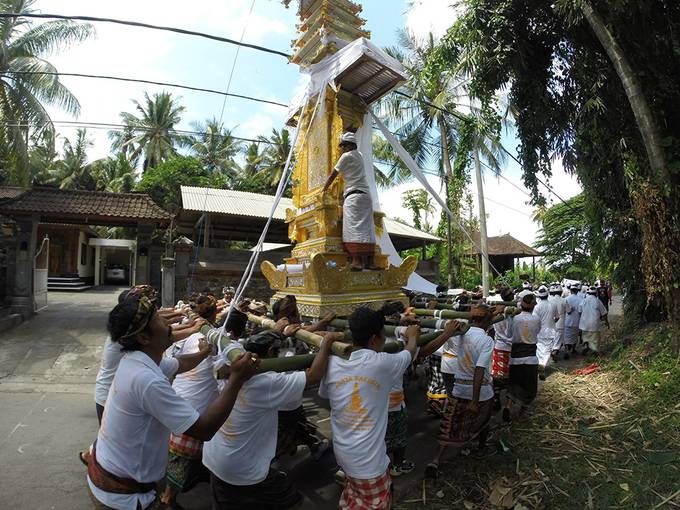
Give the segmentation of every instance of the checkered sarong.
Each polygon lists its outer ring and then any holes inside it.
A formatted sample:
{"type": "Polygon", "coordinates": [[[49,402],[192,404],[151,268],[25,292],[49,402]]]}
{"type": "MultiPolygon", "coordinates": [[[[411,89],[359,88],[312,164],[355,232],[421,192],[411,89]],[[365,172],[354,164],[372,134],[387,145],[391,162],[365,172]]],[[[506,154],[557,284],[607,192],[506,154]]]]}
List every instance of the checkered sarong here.
{"type": "Polygon", "coordinates": [[[203,441],[196,439],[185,434],[177,435],[171,433],[169,447],[169,451],[181,457],[192,459],[202,458],[202,453],[203,441]]]}
{"type": "Polygon", "coordinates": [[[391,478],[388,469],[384,474],[379,477],[371,479],[357,479],[346,476],[344,488],[339,504],[339,510],[389,510],[391,507],[391,478]]]}

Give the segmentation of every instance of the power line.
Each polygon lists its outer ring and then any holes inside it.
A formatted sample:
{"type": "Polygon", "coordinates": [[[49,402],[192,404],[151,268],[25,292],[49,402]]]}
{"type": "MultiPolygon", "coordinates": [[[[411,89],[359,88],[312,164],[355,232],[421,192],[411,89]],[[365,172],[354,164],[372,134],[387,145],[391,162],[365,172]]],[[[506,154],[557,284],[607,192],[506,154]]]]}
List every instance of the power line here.
{"type": "Polygon", "coordinates": [[[0,76],[7,75],[39,75],[62,76],[85,78],[110,80],[126,82],[141,83],[183,89],[220,95],[225,97],[229,96],[256,102],[270,104],[288,108],[287,104],[240,94],[229,93],[217,90],[172,83],[149,80],[106,75],[96,75],[80,73],[48,72],[26,71],[4,71],[0,76]]]}
{"type": "Polygon", "coordinates": [[[241,42],[231,39],[201,32],[178,28],[151,24],[133,21],[110,18],[78,15],[73,16],[54,14],[24,13],[0,13],[0,18],[15,18],[20,17],[40,19],[53,19],[94,22],[102,22],[171,32],[185,35],[189,35],[249,48],[268,53],[290,58],[292,56],[287,53],[257,45],[241,42]]]}
{"type": "MultiPolygon", "coordinates": [[[[79,127],[97,129],[106,129],[114,131],[121,131],[125,129],[131,129],[134,131],[150,131],[154,128],[139,127],[116,123],[89,122],[81,121],[51,121],[50,124],[62,125],[69,127],[79,127]]],[[[12,122],[0,122],[0,125],[11,127],[42,127],[46,124],[31,122],[22,122],[24,121],[12,122]]],[[[264,143],[270,145],[276,145],[272,142],[265,139],[254,139],[241,137],[230,135],[233,139],[246,142],[255,143],[264,143]]],[[[175,129],[169,129],[168,132],[175,134],[198,135],[205,135],[210,133],[202,131],[183,130],[175,129]]]]}
{"type": "MultiPolygon", "coordinates": [[[[226,93],[229,93],[234,73],[240,52],[241,46],[239,45],[236,50],[233,62],[229,76],[226,89],[226,93]]],[[[248,26],[248,21],[253,11],[255,3],[255,0],[252,0],[251,6],[248,15],[246,22],[243,28],[239,43],[243,43],[242,42],[245,36],[246,30],[248,26]]],[[[223,101],[220,114],[219,125],[222,122],[227,100],[228,95],[225,95],[223,101]]]]}

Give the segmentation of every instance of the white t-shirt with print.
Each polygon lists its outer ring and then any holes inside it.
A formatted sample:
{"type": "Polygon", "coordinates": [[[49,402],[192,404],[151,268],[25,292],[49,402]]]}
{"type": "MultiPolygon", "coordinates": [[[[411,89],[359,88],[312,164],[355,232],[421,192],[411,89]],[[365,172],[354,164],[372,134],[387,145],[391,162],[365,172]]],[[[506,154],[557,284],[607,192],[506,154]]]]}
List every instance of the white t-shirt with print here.
{"type": "Polygon", "coordinates": [[[463,336],[459,337],[457,362],[456,381],[452,393],[454,397],[473,400],[473,380],[476,367],[483,367],[485,371],[484,379],[480,390],[479,401],[482,402],[493,398],[493,389],[491,385],[490,368],[494,345],[493,339],[487,335],[484,330],[473,325],[463,336]]]}
{"type": "MultiPolygon", "coordinates": [[[[96,444],[96,454],[99,464],[107,471],[119,477],[131,478],[141,483],[156,482],[164,476],[167,464],[170,433],[182,434],[200,418],[200,414],[175,392],[168,379],[178,371],[179,363],[175,358],[163,358],[159,366],[142,351],[133,351],[125,354],[121,360],[110,390],[96,444]]],[[[88,478],[88,483],[95,497],[106,506],[121,510],[137,510],[138,504],[145,508],[155,499],[155,491],[137,494],[116,494],[103,491],[96,487],[88,478]]]]}
{"type": "Polygon", "coordinates": [[[329,360],[327,372],[321,382],[319,392],[320,397],[329,399],[331,410],[331,424],[335,457],[338,463],[349,477],[360,479],[369,479],[383,475],[389,464],[389,459],[386,453],[385,436],[387,426],[388,398],[396,377],[401,377],[412,361],[411,355],[407,350],[392,354],[365,349],[360,349],[351,353],[349,359],[333,356],[329,360]]]}
{"type": "Polygon", "coordinates": [[[354,150],[342,154],[336,163],[335,170],[341,174],[344,180],[344,194],[354,190],[361,191],[365,193],[370,193],[370,189],[365,174],[363,156],[358,150],[354,150]]]}
{"type": "Polygon", "coordinates": [[[106,339],[103,350],[101,364],[96,379],[94,397],[96,403],[105,407],[107,397],[117,369],[119,364],[125,353],[121,349],[121,344],[112,341],[110,335],[106,339]]]}
{"type": "MultiPolygon", "coordinates": [[[[519,315],[515,316],[513,322],[513,344],[521,343],[526,344],[536,344],[538,335],[541,328],[541,322],[538,317],[526,311],[522,311],[519,315]]],[[[538,357],[534,355],[523,357],[511,357],[510,361],[510,365],[517,365],[524,364],[531,365],[538,364],[538,357]]]]}
{"type": "Polygon", "coordinates": [[[226,483],[241,486],[255,485],[266,478],[276,451],[278,420],[278,411],[301,398],[306,384],[306,375],[303,371],[287,373],[267,372],[254,376],[243,385],[229,417],[212,439],[203,444],[203,464],[215,475],[226,483]]]}
{"type": "MultiPolygon", "coordinates": [[[[214,371],[222,366],[224,358],[223,354],[205,357],[194,369],[177,375],[172,384],[177,394],[189,402],[199,413],[203,413],[211,403],[215,401],[219,393],[214,371]]],[[[200,333],[196,333],[172,345],[165,354],[173,356],[194,354],[199,352],[199,341],[205,336],[200,333]]]]}

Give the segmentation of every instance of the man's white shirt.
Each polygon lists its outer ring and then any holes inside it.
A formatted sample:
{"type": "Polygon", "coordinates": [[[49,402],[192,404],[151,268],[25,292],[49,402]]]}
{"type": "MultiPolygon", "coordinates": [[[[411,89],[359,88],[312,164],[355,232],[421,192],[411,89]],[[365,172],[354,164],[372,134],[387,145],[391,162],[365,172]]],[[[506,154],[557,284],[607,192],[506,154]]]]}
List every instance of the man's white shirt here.
{"type": "Polygon", "coordinates": [[[330,400],[334,454],[338,463],[349,477],[360,479],[369,479],[383,475],[389,464],[385,443],[389,394],[396,378],[402,375],[413,360],[409,351],[402,351],[396,354],[380,353],[367,349],[360,349],[351,353],[349,359],[331,356],[326,373],[320,384],[319,395],[330,400]]]}
{"type": "Polygon", "coordinates": [[[493,389],[491,385],[491,378],[489,372],[493,352],[494,342],[492,338],[488,336],[484,330],[473,325],[463,336],[459,337],[458,346],[458,359],[455,384],[452,393],[454,397],[473,400],[473,380],[476,367],[481,367],[485,369],[484,379],[480,390],[479,401],[482,402],[493,398],[493,389]]]}
{"type": "Polygon", "coordinates": [[[594,295],[588,295],[584,301],[581,304],[579,309],[580,315],[579,329],[590,332],[599,331],[601,326],[601,317],[607,314],[606,308],[600,300],[594,295]]]}
{"type": "Polygon", "coordinates": [[[103,350],[101,365],[96,377],[94,397],[96,403],[102,406],[105,406],[109,391],[119,364],[125,353],[121,349],[121,344],[112,341],[110,335],[106,338],[103,350]]]}
{"type": "MultiPolygon", "coordinates": [[[[135,351],[125,354],[120,362],[109,393],[96,445],[96,454],[99,464],[107,471],[119,477],[131,478],[141,483],[156,482],[164,476],[168,459],[168,448],[170,433],[183,434],[201,417],[198,412],[175,392],[168,379],[178,371],[179,363],[175,358],[163,358],[159,365],[143,352],[135,351]]],[[[96,487],[88,478],[88,483],[95,497],[105,505],[118,510],[137,510],[138,504],[145,508],[155,499],[155,491],[137,494],[117,494],[105,492],[96,487]]]]}
{"type": "Polygon", "coordinates": [[[302,396],[306,383],[306,372],[301,371],[288,373],[267,372],[254,376],[243,385],[229,417],[212,439],[203,444],[203,464],[216,476],[229,484],[241,486],[254,485],[264,480],[268,474],[271,462],[276,452],[278,421],[278,411],[289,407],[292,402],[297,402],[302,396]]]}

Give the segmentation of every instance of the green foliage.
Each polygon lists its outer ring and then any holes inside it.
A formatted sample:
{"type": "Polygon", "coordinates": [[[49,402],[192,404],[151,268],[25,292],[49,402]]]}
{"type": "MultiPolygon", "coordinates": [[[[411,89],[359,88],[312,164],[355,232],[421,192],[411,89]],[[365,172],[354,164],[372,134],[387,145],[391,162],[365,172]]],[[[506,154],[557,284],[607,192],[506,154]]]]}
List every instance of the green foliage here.
{"type": "MultiPolygon", "coordinates": [[[[27,186],[31,184],[31,178],[27,139],[30,131],[53,130],[53,125],[45,107],[55,107],[77,116],[81,107],[75,97],[61,82],[57,75],[39,74],[45,72],[54,73],[58,70],[46,59],[58,51],[89,38],[94,32],[92,25],[64,20],[50,21],[36,25],[27,17],[0,19],[0,44],[2,56],[0,60],[0,121],[4,124],[0,133],[6,154],[3,163],[7,165],[5,182],[12,185],[27,186]]],[[[35,12],[33,0],[0,0],[0,12],[35,12]]]]}
{"type": "Polygon", "coordinates": [[[411,211],[413,215],[413,226],[420,230],[431,231],[431,226],[429,222],[429,217],[433,214],[434,210],[433,201],[426,190],[422,189],[408,190],[402,194],[402,206],[411,211]]]}
{"type": "Polygon", "coordinates": [[[562,274],[565,278],[582,280],[591,278],[594,271],[594,257],[591,251],[591,241],[597,234],[591,230],[592,223],[587,214],[587,200],[585,194],[579,194],[563,203],[559,203],[546,210],[541,216],[540,222],[541,226],[535,245],[543,254],[545,262],[557,273],[562,274]]]}
{"type": "Polygon", "coordinates": [[[186,109],[168,92],[155,93],[152,98],[145,92],[143,103],[133,99],[137,115],[127,112],[121,112],[120,117],[127,129],[113,135],[113,149],[129,153],[133,162],[143,156],[143,171],[156,166],[167,159],[177,155],[177,147],[190,145],[191,141],[187,136],[175,132],[175,126],[180,123],[182,115],[186,109]]]}
{"type": "MultiPolygon", "coordinates": [[[[652,110],[652,122],[660,131],[671,176],[669,181],[651,172],[638,121],[633,115],[629,99],[607,53],[582,14],[584,3],[567,1],[557,3],[543,0],[465,0],[465,10],[448,32],[428,63],[428,75],[435,80],[443,73],[465,73],[469,78],[469,93],[483,104],[493,108],[498,91],[507,90],[520,144],[518,150],[526,186],[532,191],[535,204],[543,203],[538,186],[538,177],[549,178],[554,158],[561,158],[565,169],[577,174],[587,197],[587,220],[590,231],[598,234],[589,240],[599,268],[609,273],[626,294],[628,303],[639,303],[664,289],[669,307],[669,284],[677,250],[668,247],[680,245],[677,168],[680,158],[680,116],[680,66],[668,64],[678,60],[680,20],[680,4],[661,0],[606,2],[599,0],[588,2],[598,14],[630,63],[652,110]],[[661,210],[635,206],[634,190],[651,181],[663,194],[661,210]],[[630,30],[630,19],[635,19],[638,29],[630,30]]],[[[589,268],[577,260],[572,264],[567,260],[553,262],[577,273],[588,273],[589,268]]]]}
{"type": "Polygon", "coordinates": [[[180,185],[203,187],[225,188],[228,183],[222,174],[214,174],[202,165],[198,159],[191,157],[178,156],[168,160],[153,168],[148,169],[136,187],[137,191],[147,193],[159,206],[172,213],[177,213],[181,205],[180,185]]]}
{"type": "Polygon", "coordinates": [[[235,177],[239,168],[234,159],[242,150],[241,142],[237,141],[232,135],[231,130],[225,129],[223,125],[213,118],[204,123],[194,123],[193,127],[195,131],[201,132],[201,135],[192,135],[189,142],[191,151],[204,166],[214,172],[219,172],[231,178],[235,177]]]}

